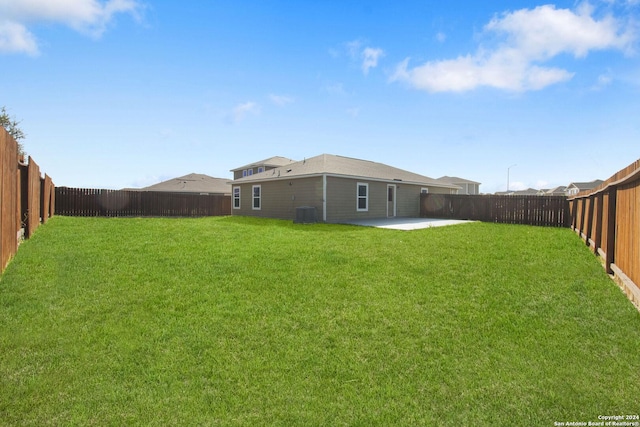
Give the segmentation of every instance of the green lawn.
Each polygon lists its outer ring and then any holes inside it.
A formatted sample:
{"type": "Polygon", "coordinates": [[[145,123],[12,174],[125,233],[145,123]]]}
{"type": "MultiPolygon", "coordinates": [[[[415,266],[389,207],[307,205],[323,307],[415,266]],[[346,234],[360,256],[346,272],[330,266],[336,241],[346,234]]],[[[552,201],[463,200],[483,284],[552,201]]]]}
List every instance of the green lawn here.
{"type": "Polygon", "coordinates": [[[554,422],[597,421],[599,415],[638,414],[640,406],[640,314],[607,276],[597,260],[571,230],[477,223],[407,232],[338,225],[297,225],[284,221],[230,217],[194,219],[121,219],[55,217],[24,243],[0,280],[0,425],[383,425],[527,425],[553,426],[554,422]]]}

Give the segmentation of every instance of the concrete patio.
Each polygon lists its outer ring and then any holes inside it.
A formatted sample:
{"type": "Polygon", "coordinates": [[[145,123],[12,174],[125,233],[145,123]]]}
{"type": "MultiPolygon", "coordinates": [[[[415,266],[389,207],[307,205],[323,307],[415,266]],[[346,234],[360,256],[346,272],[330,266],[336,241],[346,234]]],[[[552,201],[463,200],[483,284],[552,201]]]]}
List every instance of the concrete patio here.
{"type": "Polygon", "coordinates": [[[439,219],[433,218],[399,218],[385,218],[344,221],[345,224],[382,228],[408,231],[413,230],[434,227],[438,227],[468,223],[474,221],[462,220],[439,219]]]}

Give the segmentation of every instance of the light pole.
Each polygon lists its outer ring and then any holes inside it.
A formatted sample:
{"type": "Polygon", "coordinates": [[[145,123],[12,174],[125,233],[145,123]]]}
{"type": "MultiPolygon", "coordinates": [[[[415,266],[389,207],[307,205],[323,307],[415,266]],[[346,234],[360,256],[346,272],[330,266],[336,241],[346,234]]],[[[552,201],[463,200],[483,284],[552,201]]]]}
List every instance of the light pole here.
{"type": "Polygon", "coordinates": [[[512,164],[514,165],[509,166],[507,170],[507,194],[509,191],[509,179],[510,169],[513,167],[517,166],[517,164],[512,164]]]}

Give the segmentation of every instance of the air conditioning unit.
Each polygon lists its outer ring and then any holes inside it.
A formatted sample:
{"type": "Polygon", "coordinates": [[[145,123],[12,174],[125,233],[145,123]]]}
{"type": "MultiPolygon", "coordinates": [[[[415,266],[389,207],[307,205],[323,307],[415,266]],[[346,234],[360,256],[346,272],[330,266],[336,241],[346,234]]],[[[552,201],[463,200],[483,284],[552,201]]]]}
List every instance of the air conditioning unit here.
{"type": "Polygon", "coordinates": [[[306,224],[313,223],[317,222],[316,215],[316,208],[311,206],[306,206],[302,207],[296,207],[296,215],[294,223],[299,223],[306,224]]]}

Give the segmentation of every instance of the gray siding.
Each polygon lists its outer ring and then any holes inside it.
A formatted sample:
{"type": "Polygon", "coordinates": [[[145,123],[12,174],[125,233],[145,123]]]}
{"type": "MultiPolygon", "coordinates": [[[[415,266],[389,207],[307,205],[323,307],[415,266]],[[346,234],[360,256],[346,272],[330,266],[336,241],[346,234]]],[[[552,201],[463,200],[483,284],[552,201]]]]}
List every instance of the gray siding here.
{"type": "Polygon", "coordinates": [[[289,180],[280,180],[265,182],[240,184],[241,190],[241,209],[232,209],[232,215],[264,217],[295,220],[296,207],[309,206],[315,207],[318,220],[322,222],[322,177],[312,177],[289,180]],[[254,185],[261,185],[261,210],[252,209],[253,204],[252,189],[254,185]]]}
{"type": "Polygon", "coordinates": [[[422,185],[407,184],[402,182],[387,182],[369,181],[365,179],[355,179],[327,177],[327,208],[328,222],[336,222],[353,219],[382,218],[387,217],[387,210],[388,184],[394,184],[396,188],[396,217],[420,217],[420,194],[422,188],[427,188],[430,193],[449,194],[451,190],[447,188],[433,187],[422,185]],[[357,183],[367,183],[369,187],[369,210],[364,212],[357,210],[357,183]]]}
{"type": "MultiPolygon", "coordinates": [[[[383,182],[352,178],[344,178],[327,176],[327,222],[337,222],[354,219],[381,218],[387,217],[387,208],[388,184],[396,184],[396,217],[420,217],[420,194],[422,188],[428,188],[429,193],[438,193],[449,194],[451,190],[447,188],[432,187],[421,185],[406,184],[402,182],[383,182]],[[368,183],[368,211],[357,211],[357,183],[368,183]]],[[[241,191],[241,209],[232,209],[232,215],[254,216],[294,220],[297,207],[308,206],[315,206],[318,221],[323,221],[323,178],[319,176],[309,178],[285,179],[265,182],[234,184],[233,187],[240,185],[241,191]],[[261,210],[253,210],[252,189],[254,185],[261,185],[261,210]]]]}
{"type": "Polygon", "coordinates": [[[387,210],[388,184],[396,184],[396,217],[420,217],[420,193],[422,188],[428,188],[429,193],[439,194],[437,193],[448,194],[452,191],[448,188],[443,188],[409,184],[401,182],[387,182],[369,181],[365,179],[356,179],[327,177],[327,222],[336,222],[354,219],[382,218],[387,217],[387,210]],[[369,209],[365,213],[357,210],[357,183],[367,183],[369,187],[369,209]]]}

